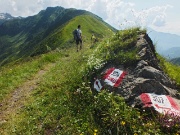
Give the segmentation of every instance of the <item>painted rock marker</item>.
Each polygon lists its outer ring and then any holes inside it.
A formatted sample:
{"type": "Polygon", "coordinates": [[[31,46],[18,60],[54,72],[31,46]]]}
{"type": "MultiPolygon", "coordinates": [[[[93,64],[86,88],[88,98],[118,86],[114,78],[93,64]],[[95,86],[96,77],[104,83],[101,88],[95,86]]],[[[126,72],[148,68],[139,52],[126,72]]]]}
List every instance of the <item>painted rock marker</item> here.
{"type": "Polygon", "coordinates": [[[109,85],[114,87],[118,87],[122,81],[124,77],[126,74],[124,71],[118,69],[112,68],[111,68],[107,70],[103,78],[105,83],[109,85]]]}
{"type": "Polygon", "coordinates": [[[127,73],[119,69],[112,67],[114,68],[111,68],[107,69],[104,75],[101,79],[95,79],[94,84],[94,89],[95,89],[99,92],[103,89],[104,85],[105,84],[106,84],[113,87],[118,87],[124,78],[124,77],[126,74],[127,73]]]}
{"type": "Polygon", "coordinates": [[[151,93],[144,93],[140,95],[140,97],[145,107],[154,107],[154,109],[160,113],[165,114],[171,114],[171,115],[173,114],[175,116],[180,116],[180,107],[178,106],[173,98],[169,96],[163,95],[158,95],[151,93]]]}
{"type": "Polygon", "coordinates": [[[102,87],[101,83],[99,79],[96,79],[94,83],[94,87],[99,93],[100,91],[102,88],[102,87]]]}

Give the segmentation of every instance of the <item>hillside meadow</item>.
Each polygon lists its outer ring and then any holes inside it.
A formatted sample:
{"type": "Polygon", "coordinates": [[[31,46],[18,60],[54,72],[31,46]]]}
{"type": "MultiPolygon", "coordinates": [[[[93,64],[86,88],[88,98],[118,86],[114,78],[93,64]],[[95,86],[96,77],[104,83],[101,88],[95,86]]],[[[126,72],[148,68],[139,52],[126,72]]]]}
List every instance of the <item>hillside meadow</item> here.
{"type": "MultiPolygon", "coordinates": [[[[136,42],[139,33],[145,33],[146,31],[139,28],[130,28],[110,35],[98,42],[92,47],[89,39],[84,44],[82,50],[77,53],[75,44],[72,42],[70,48],[58,48],[45,54],[35,57],[31,57],[13,62],[1,67],[0,76],[0,83],[1,87],[0,96],[0,102],[5,103],[13,97],[13,91],[19,91],[17,90],[23,86],[26,90],[26,83],[34,79],[34,76],[38,75],[39,79],[33,85],[35,89],[30,90],[27,96],[17,99],[24,102],[17,101],[16,106],[11,106],[12,111],[9,113],[6,112],[7,109],[1,105],[1,119],[4,120],[0,122],[0,132],[2,135],[11,134],[41,134],[84,135],[118,134],[145,135],[157,134],[155,135],[172,134],[176,135],[180,134],[178,124],[169,127],[161,123],[159,119],[163,119],[163,115],[154,114],[135,108],[127,106],[124,100],[121,96],[109,92],[105,90],[99,93],[95,93],[91,90],[90,85],[89,78],[92,72],[97,72],[104,62],[108,62],[114,59],[118,60],[127,65],[132,64],[139,58],[134,56],[137,54],[136,49],[132,50],[128,50],[128,46],[133,42],[136,42]],[[110,52],[119,49],[127,51],[120,51],[116,57],[110,52]],[[125,43],[116,37],[122,36],[122,39],[127,39],[125,43]],[[42,70],[44,74],[39,73],[42,70]],[[121,43],[120,47],[116,46],[121,43]]],[[[169,63],[166,60],[159,56],[160,63],[166,73],[178,84],[180,84],[179,74],[180,68],[169,63]]],[[[69,27],[63,30],[69,30],[71,23],[69,27]]],[[[87,30],[85,30],[88,33],[92,33],[87,30]]]]}
{"type": "Polygon", "coordinates": [[[15,61],[22,58],[23,59],[28,57],[40,55],[46,53],[51,50],[55,50],[57,48],[61,49],[71,47],[73,40],[72,35],[73,29],[74,31],[80,23],[83,30],[84,38],[83,36],[84,42],[88,42],[90,39],[93,33],[99,40],[112,34],[115,30],[114,28],[106,23],[99,17],[89,12],[83,10],[67,9],[68,10],[58,7],[54,8],[49,8],[31,17],[30,17],[8,21],[0,26],[1,31],[0,32],[0,45],[1,43],[0,50],[0,65],[4,65],[10,62],[15,61]]]}

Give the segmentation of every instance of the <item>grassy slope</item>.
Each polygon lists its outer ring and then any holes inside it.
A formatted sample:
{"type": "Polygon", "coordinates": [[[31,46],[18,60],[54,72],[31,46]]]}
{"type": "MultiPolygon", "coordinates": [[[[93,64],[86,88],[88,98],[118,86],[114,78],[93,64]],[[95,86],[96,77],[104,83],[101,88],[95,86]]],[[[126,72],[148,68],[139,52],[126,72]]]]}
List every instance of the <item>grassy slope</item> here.
{"type": "MultiPolygon", "coordinates": [[[[72,41],[72,31],[76,28],[78,24],[82,24],[84,30],[84,33],[89,32],[91,33],[86,35],[85,39],[87,38],[89,39],[92,32],[98,33],[97,36],[102,37],[106,30],[112,27],[110,27],[104,23],[99,18],[92,15],[93,14],[86,15],[82,15],[73,18],[73,13],[74,13],[74,17],[78,15],[78,10],[76,11],[71,10],[67,10],[67,12],[64,11],[67,15],[62,18],[58,21],[57,19],[54,25],[52,25],[53,21],[52,17],[49,17],[48,20],[47,19],[43,20],[43,17],[39,14],[33,17],[29,17],[23,21],[17,20],[14,25],[20,23],[21,27],[18,31],[18,33],[14,30],[17,33],[13,34],[9,33],[9,34],[2,36],[1,35],[0,42],[1,46],[0,47],[2,53],[0,54],[0,58],[2,62],[0,64],[4,64],[18,59],[20,58],[37,55],[48,52],[50,47],[53,50],[58,47],[61,48],[68,47],[72,45],[68,43],[72,41]],[[51,25],[49,27],[45,25],[46,21],[50,21],[47,25],[51,25]],[[28,28],[24,27],[27,25],[28,28]]],[[[79,11],[79,14],[88,14],[84,11],[79,11]]],[[[13,28],[15,27],[10,26],[13,28]]]]}
{"type": "Polygon", "coordinates": [[[49,54],[43,55],[39,57],[35,58],[35,56],[33,59],[29,58],[23,60],[23,61],[21,60],[11,63],[5,66],[0,69],[0,80],[1,90],[0,97],[0,101],[2,101],[4,97],[10,93],[24,82],[31,78],[40,70],[44,68],[47,64],[57,60],[61,54],[60,52],[59,54],[55,54],[53,55],[49,54]]]}
{"type": "Polygon", "coordinates": [[[164,72],[166,72],[172,80],[174,80],[180,89],[180,79],[179,75],[180,71],[180,66],[176,65],[173,64],[165,60],[166,59],[160,56],[157,58],[159,58],[162,69],[163,67],[164,72]]]}
{"type": "MultiPolygon", "coordinates": [[[[62,68],[61,70],[67,69],[66,72],[69,72],[67,65],[69,65],[69,59],[67,63],[66,62],[66,57],[64,60],[64,56],[67,56],[66,52],[60,53],[55,51],[52,55],[52,53],[46,54],[36,58],[30,59],[25,59],[24,62],[20,60],[14,63],[9,64],[1,69],[1,75],[0,82],[2,90],[1,89],[0,97],[0,101],[8,99],[9,94],[19,87],[21,87],[21,84],[29,79],[33,78],[33,77],[38,71],[42,69],[49,63],[56,61],[56,65],[58,59],[60,63],[58,63],[62,68]],[[67,64],[66,67],[63,67],[62,64],[67,64]],[[62,59],[64,61],[60,61],[62,59]]],[[[100,38],[112,35],[113,32],[109,30],[109,32],[107,26],[95,19],[90,16],[79,16],[72,21],[68,23],[63,28],[63,29],[60,28],[49,37],[58,38],[59,38],[59,34],[60,32],[64,33],[62,37],[60,37],[60,39],[54,39],[55,43],[57,41],[61,44],[62,44],[69,40],[72,40],[72,31],[76,28],[79,23],[80,22],[82,26],[84,45],[85,47],[86,45],[86,49],[89,49],[90,45],[90,41],[91,33],[88,31],[92,30],[96,36],[100,38]],[[93,21],[93,22],[92,26],[88,23],[91,22],[93,21]],[[108,35],[103,35],[106,33],[108,35]],[[84,24],[88,24],[89,25],[84,25],[84,24]],[[108,31],[108,33],[105,32],[108,31]],[[95,27],[98,26],[97,28],[95,27]]],[[[50,83],[55,84],[56,82],[51,81],[47,80],[48,84],[50,83]]],[[[49,38],[48,38],[43,42],[48,44],[49,38]]],[[[72,57],[73,58],[75,54],[71,52],[72,53],[68,52],[72,57]]],[[[75,46],[75,45],[74,41],[73,44],[71,41],[71,45],[68,46],[75,46]]],[[[77,60],[73,62],[77,63],[77,60]]],[[[80,55],[79,59],[82,57],[80,55]]],[[[64,79],[60,79],[58,80],[62,80],[64,79]]],[[[72,49],[69,50],[72,51],[72,49]]],[[[58,48],[57,51],[59,50],[58,48]]]]}
{"type": "Polygon", "coordinates": [[[78,27],[79,23],[82,27],[83,37],[83,42],[90,42],[91,35],[94,34],[95,34],[96,37],[101,39],[101,38],[109,36],[113,33],[112,30],[109,29],[109,27],[96,18],[93,17],[89,15],[83,15],[76,17],[72,20],[71,20],[67,23],[65,25],[61,26],[53,32],[45,39],[39,44],[41,45],[37,45],[36,51],[33,53],[36,54],[48,51],[46,46],[48,46],[52,49],[59,48],[67,48],[71,46],[72,46],[73,38],[72,31],[78,27]]]}
{"type": "Polygon", "coordinates": [[[0,64],[2,63],[6,63],[7,61],[11,61],[17,59],[17,56],[19,52],[19,47],[24,43],[26,39],[26,35],[25,35],[21,33],[18,34],[14,36],[8,36],[8,35],[1,37],[2,42],[1,47],[2,54],[0,55],[1,59],[2,60],[0,64]],[[12,46],[8,43],[6,43],[7,41],[14,45],[15,46],[12,46]],[[4,52],[8,52],[9,53],[4,53],[4,52]]]}
{"type": "MultiPolygon", "coordinates": [[[[136,29],[133,32],[129,31],[121,32],[111,39],[96,45],[97,48],[89,49],[91,43],[86,42],[82,51],[76,54],[75,46],[71,48],[63,50],[62,52],[55,52],[47,54],[33,61],[19,65],[20,67],[24,67],[24,65],[29,63],[29,69],[31,68],[34,62],[43,61],[43,65],[53,61],[56,65],[46,73],[40,81],[37,89],[34,90],[29,99],[25,102],[25,106],[18,111],[20,112],[14,112],[9,116],[10,120],[5,123],[0,125],[2,134],[63,134],[71,135],[84,134],[93,134],[95,129],[97,129],[99,134],[106,133],[107,129],[116,126],[118,127],[121,133],[134,134],[143,134],[147,133],[152,134],[162,134],[156,120],[153,121],[149,120],[143,120],[144,114],[142,115],[137,111],[126,106],[122,98],[118,96],[104,92],[97,95],[92,95],[91,91],[87,84],[88,82],[87,78],[84,78],[88,72],[88,70],[94,70],[94,66],[102,63],[92,63],[101,59],[112,60],[109,54],[114,48],[116,51],[117,41],[121,42],[118,37],[124,35],[125,37],[129,34],[133,37],[132,41],[127,39],[127,43],[135,41],[136,29]],[[89,64],[89,56],[94,57],[92,62],[89,64]],[[97,115],[102,111],[102,116],[97,115]],[[97,119],[101,116],[104,119],[97,119]],[[107,57],[103,57],[105,53],[107,57]]],[[[134,59],[130,54],[127,58],[126,55],[130,52],[122,52],[122,54],[118,54],[118,58],[132,59],[124,62],[127,63],[134,61],[134,59]]],[[[10,69],[18,71],[16,66],[8,68],[2,69],[2,73],[8,73],[10,69]]],[[[127,47],[125,46],[129,44],[122,44],[122,49],[127,47]]],[[[92,35],[85,32],[89,32],[85,30],[84,35],[92,35]]],[[[174,129],[170,132],[176,133],[174,129]]],[[[10,88],[7,88],[7,91],[11,91],[10,88]]],[[[22,73],[27,74],[27,70],[22,73]]],[[[13,83],[11,87],[15,87],[13,83]]],[[[164,65],[167,62],[163,61],[164,65]]]]}
{"type": "MultiPolygon", "coordinates": [[[[80,66],[85,62],[82,58],[82,56],[87,58],[87,56],[91,50],[89,50],[89,44],[86,44],[82,52],[78,53],[76,53],[75,47],[72,48],[68,50],[65,50],[59,54],[59,52],[55,52],[50,54],[45,55],[43,58],[38,58],[38,60],[41,60],[46,58],[49,57],[55,62],[56,66],[47,73],[41,81],[39,88],[35,91],[31,98],[26,102],[27,106],[23,109],[25,109],[21,114],[14,117],[15,112],[10,116],[8,117],[12,119],[4,125],[3,130],[1,130],[3,134],[5,133],[10,134],[14,132],[17,133],[24,133],[26,134],[35,132],[37,134],[38,131],[34,131],[37,125],[34,125],[34,121],[31,121],[31,116],[35,114],[37,116],[32,116],[35,117],[42,117],[45,121],[42,123],[37,122],[36,124],[40,124],[42,126],[46,125],[47,126],[51,126],[51,124],[53,125],[54,120],[52,121],[48,118],[51,117],[57,119],[54,117],[61,117],[59,116],[54,116],[57,115],[63,115],[67,113],[63,111],[67,109],[61,104],[64,103],[67,99],[67,87],[73,87],[69,85],[68,84],[71,79],[71,76],[67,76],[74,74],[78,75],[79,70],[83,67],[80,66]],[[23,127],[21,128],[15,128],[13,124],[18,125],[23,127]],[[58,105],[58,110],[56,110],[52,109],[58,105]],[[54,60],[54,56],[59,56],[59,58],[54,60]],[[86,51],[87,48],[87,53],[83,55],[83,51],[86,51]],[[31,108],[35,108],[32,111],[31,108]],[[47,55],[52,55],[50,56],[47,55]],[[76,62],[78,61],[79,63],[76,62]],[[26,113],[31,113],[29,114],[26,113]]],[[[31,68],[32,68],[31,64],[34,65],[34,64],[37,60],[30,62],[32,64],[25,63],[23,64],[18,67],[24,67],[24,64],[26,64],[31,68]]],[[[9,72],[7,71],[12,69],[10,67],[10,69],[6,67],[3,72],[4,73],[9,72]]],[[[11,70],[16,71],[17,66],[15,66],[16,67],[11,70]]],[[[78,82],[82,81],[80,77],[77,81],[78,82]]],[[[26,70],[23,73],[28,75],[26,70]]],[[[11,86],[15,87],[15,86],[12,82],[11,86]]],[[[47,60],[48,61],[46,64],[52,61],[47,60]]],[[[21,75],[17,77],[21,78],[21,75]]],[[[12,91],[7,88],[7,90],[12,91]]],[[[35,69],[38,67],[34,68],[35,69]]]]}
{"type": "Polygon", "coordinates": [[[175,58],[169,61],[172,63],[178,65],[180,65],[180,58],[175,58]]]}
{"type": "MultiPolygon", "coordinates": [[[[70,21],[63,27],[62,26],[58,29],[50,34],[50,36],[45,39],[42,44],[47,50],[47,46],[54,46],[58,47],[57,51],[61,49],[62,48],[57,46],[68,46],[67,48],[75,45],[73,41],[72,31],[76,28],[78,24],[82,24],[83,37],[83,41],[85,45],[90,43],[91,34],[90,31],[93,31],[96,36],[96,37],[101,39],[108,36],[112,35],[113,33],[106,25],[93,17],[88,15],[83,15],[85,16],[79,16],[70,21]],[[52,40],[53,42],[50,41],[52,40]]],[[[0,73],[2,79],[0,80],[2,90],[0,96],[0,102],[6,93],[10,93],[11,90],[7,90],[10,86],[12,90],[13,89],[16,88],[20,84],[26,79],[29,78],[39,70],[41,69],[44,64],[47,64],[44,55],[43,55],[38,58],[26,58],[24,61],[29,59],[29,62],[24,62],[20,63],[17,59],[17,64],[13,62],[10,64],[2,68],[0,73]],[[9,68],[10,67],[12,67],[13,65],[13,69],[9,68]],[[8,84],[4,83],[8,81],[8,84]]],[[[55,57],[54,60],[56,60],[58,56],[53,56],[51,57],[55,57]]],[[[40,49],[41,50],[44,48],[40,49]]]]}

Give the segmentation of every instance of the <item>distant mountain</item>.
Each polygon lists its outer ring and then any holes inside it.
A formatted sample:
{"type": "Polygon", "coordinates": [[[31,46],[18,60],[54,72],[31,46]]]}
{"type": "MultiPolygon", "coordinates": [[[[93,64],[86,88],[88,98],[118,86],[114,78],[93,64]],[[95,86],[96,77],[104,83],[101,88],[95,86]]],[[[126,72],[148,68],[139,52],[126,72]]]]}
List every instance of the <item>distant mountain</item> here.
{"type": "Polygon", "coordinates": [[[36,15],[25,18],[20,18],[22,19],[17,18],[12,20],[7,21],[0,25],[0,65],[4,64],[8,62],[16,60],[20,58],[37,55],[48,52],[48,48],[54,49],[59,48],[69,47],[73,45],[72,42],[73,38],[72,37],[72,31],[76,28],[79,23],[80,25],[81,23],[84,37],[84,41],[89,40],[93,32],[98,38],[102,38],[105,36],[111,35],[115,29],[108,24],[104,22],[101,18],[90,12],[83,10],[70,9],[66,9],[62,7],[49,7],[45,10],[42,10],[36,15]]]}
{"type": "Polygon", "coordinates": [[[175,58],[170,60],[170,62],[176,65],[180,65],[180,56],[179,58],[175,58]]]}
{"type": "Polygon", "coordinates": [[[180,47],[174,47],[172,48],[171,48],[167,50],[162,52],[161,54],[168,59],[172,59],[180,57],[180,47]]]}
{"type": "Polygon", "coordinates": [[[4,22],[8,20],[10,20],[15,18],[17,17],[14,17],[7,13],[0,13],[0,25],[4,22]]]}
{"type": "Polygon", "coordinates": [[[178,35],[168,33],[158,32],[150,28],[148,28],[148,33],[150,34],[148,34],[151,38],[156,46],[156,49],[159,54],[163,55],[163,56],[168,58],[169,57],[171,58],[180,57],[180,53],[175,49],[180,48],[180,36],[178,35]]]}
{"type": "Polygon", "coordinates": [[[4,19],[7,20],[15,18],[10,15],[11,14],[6,13],[0,13],[0,19],[4,19]]]}

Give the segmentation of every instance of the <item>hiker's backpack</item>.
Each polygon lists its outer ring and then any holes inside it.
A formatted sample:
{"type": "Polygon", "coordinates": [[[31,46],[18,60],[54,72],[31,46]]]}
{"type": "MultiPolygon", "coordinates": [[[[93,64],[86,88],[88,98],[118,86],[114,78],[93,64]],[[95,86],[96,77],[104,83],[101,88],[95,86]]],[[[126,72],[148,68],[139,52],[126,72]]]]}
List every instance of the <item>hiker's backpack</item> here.
{"type": "Polygon", "coordinates": [[[73,32],[74,41],[75,40],[79,39],[78,38],[78,32],[76,28],[73,32]]]}

